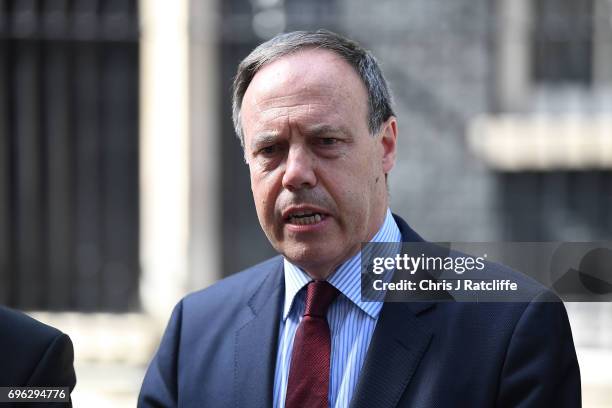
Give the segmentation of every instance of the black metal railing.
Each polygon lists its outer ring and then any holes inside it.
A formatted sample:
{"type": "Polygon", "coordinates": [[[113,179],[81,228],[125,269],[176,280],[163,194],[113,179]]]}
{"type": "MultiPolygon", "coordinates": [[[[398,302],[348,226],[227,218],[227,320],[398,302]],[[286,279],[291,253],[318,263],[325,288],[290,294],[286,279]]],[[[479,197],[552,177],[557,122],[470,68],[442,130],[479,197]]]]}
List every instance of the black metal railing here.
{"type": "Polygon", "coordinates": [[[137,1],[55,0],[0,0],[0,303],[25,309],[97,311],[124,311],[138,307],[138,201],[138,53],[139,47],[137,1]]]}

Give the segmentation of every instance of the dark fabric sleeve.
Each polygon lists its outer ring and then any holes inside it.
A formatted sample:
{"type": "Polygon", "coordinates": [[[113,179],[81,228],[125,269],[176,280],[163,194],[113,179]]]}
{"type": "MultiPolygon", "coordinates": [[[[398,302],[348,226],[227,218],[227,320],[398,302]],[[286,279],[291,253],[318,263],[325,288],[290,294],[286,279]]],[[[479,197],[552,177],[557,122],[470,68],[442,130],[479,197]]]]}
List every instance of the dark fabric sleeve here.
{"type": "Polygon", "coordinates": [[[563,303],[553,297],[549,292],[544,292],[528,305],[517,324],[509,344],[501,376],[497,406],[518,408],[539,407],[573,408],[581,406],[581,388],[579,368],[567,314],[563,303]]]}
{"type": "MultiPolygon", "coordinates": [[[[71,393],[76,384],[76,377],[73,364],[74,356],[73,345],[69,337],[62,333],[58,333],[49,343],[41,358],[37,363],[35,367],[27,381],[23,386],[32,387],[68,387],[71,393]]],[[[64,408],[72,406],[72,401],[64,403],[20,403],[15,405],[23,408],[46,407],[64,408]]]]}
{"type": "Polygon", "coordinates": [[[45,386],[52,387],[56,386],[69,387],[71,392],[76,384],[76,377],[73,365],[74,356],[73,345],[69,337],[62,333],[53,339],[50,343],[42,358],[37,365],[28,381],[27,385],[32,387],[36,386],[41,387],[45,386]]]}
{"type": "Polygon", "coordinates": [[[138,403],[138,408],[150,407],[169,408],[177,406],[178,402],[178,367],[177,363],[178,359],[178,347],[180,340],[182,313],[182,301],[174,309],[168,325],[163,336],[157,352],[150,364],[144,379],[140,392],[138,403]]]}

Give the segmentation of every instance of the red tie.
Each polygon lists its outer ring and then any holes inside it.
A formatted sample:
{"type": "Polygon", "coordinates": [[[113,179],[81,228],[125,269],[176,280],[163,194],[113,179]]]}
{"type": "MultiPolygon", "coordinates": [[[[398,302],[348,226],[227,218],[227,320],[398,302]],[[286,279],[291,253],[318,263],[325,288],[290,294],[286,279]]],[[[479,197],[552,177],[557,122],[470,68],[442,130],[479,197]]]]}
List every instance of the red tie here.
{"type": "Polygon", "coordinates": [[[287,390],[285,408],[328,408],[328,395],[329,383],[331,339],[329,326],[326,317],[327,309],[339,293],[337,289],[326,281],[312,281],[307,286],[305,313],[295,333],[287,390]]]}

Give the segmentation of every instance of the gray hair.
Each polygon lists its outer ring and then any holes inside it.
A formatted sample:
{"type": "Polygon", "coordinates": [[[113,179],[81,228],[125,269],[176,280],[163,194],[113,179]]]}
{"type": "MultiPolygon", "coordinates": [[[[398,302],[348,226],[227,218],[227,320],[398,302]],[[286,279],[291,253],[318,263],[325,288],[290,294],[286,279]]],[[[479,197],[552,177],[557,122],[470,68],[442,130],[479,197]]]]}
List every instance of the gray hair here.
{"type": "Polygon", "coordinates": [[[233,82],[232,97],[232,115],[234,127],[242,146],[244,147],[244,136],[241,124],[241,108],[244,95],[251,81],[258,71],[265,65],[302,49],[311,47],[329,50],[340,56],[354,68],[361,78],[367,90],[368,98],[368,124],[370,133],[374,135],[379,131],[381,126],[390,116],[394,115],[391,95],[387,83],[377,62],[373,55],[354,41],[327,30],[320,30],[316,31],[297,31],[278,35],[258,46],[239,64],[237,74],[233,82]]]}

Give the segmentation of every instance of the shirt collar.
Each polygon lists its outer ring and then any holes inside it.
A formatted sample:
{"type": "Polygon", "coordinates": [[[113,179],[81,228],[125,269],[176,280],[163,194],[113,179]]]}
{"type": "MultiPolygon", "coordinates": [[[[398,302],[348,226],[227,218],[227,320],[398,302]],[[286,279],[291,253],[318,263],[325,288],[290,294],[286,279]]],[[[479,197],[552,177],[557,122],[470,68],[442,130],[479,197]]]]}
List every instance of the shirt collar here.
{"type": "MultiPolygon", "coordinates": [[[[382,307],[382,302],[364,301],[361,300],[361,283],[360,279],[361,269],[361,252],[358,253],[340,265],[336,271],[328,278],[328,282],[335,287],[358,307],[372,318],[377,318],[382,307]]],[[[313,280],[308,274],[299,267],[284,258],[285,296],[283,315],[283,321],[287,318],[290,312],[295,299],[301,289],[313,280]]],[[[370,242],[401,242],[401,233],[392,215],[391,210],[387,208],[386,217],[381,227],[370,242]]]]}

